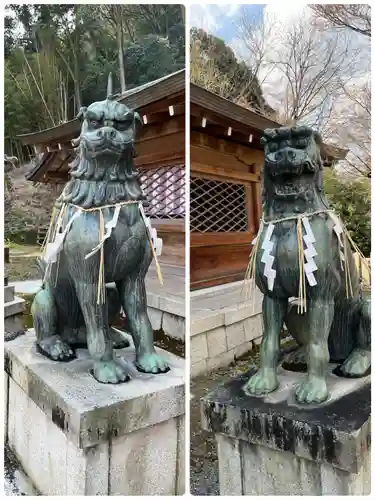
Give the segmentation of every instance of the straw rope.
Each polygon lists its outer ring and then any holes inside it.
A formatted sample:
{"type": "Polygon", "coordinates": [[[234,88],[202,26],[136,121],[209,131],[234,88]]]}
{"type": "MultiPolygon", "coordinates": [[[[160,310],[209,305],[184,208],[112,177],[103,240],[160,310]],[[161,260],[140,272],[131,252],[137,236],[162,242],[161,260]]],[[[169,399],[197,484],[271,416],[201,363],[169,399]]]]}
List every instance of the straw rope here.
{"type": "MultiPolygon", "coordinates": [[[[92,212],[99,211],[99,236],[100,254],[99,273],[97,299],[97,304],[104,304],[106,299],[105,282],[104,255],[104,245],[105,225],[104,216],[102,211],[106,208],[115,208],[119,206],[132,205],[140,205],[140,201],[131,200],[110,204],[98,207],[85,208],[72,204],[63,204],[59,211],[54,206],[52,213],[51,220],[46,237],[41,248],[42,256],[44,256],[47,248],[48,243],[52,243],[55,239],[61,228],[67,207],[70,206],[82,212],[92,212]]],[[[161,285],[163,285],[163,278],[160,265],[156,253],[152,240],[151,234],[141,213],[142,219],[145,224],[147,236],[152,252],[155,263],[158,278],[161,285]]],[[[48,262],[44,278],[45,281],[50,275],[52,266],[52,262],[48,262]]],[[[57,257],[56,276],[55,285],[56,287],[60,258],[60,252],[57,257]]]]}
{"type": "MultiPolygon", "coordinates": [[[[275,220],[265,221],[262,217],[255,244],[250,255],[249,263],[246,270],[244,282],[244,287],[249,280],[251,280],[250,286],[247,287],[246,300],[254,296],[256,285],[255,281],[256,273],[256,261],[259,248],[259,244],[261,235],[265,226],[272,224],[274,225],[286,221],[296,220],[297,224],[296,228],[297,232],[298,252],[299,277],[298,312],[302,314],[307,311],[307,301],[305,267],[304,246],[302,223],[302,219],[305,217],[309,218],[317,214],[326,213],[333,219],[333,216],[340,220],[333,210],[324,209],[308,213],[298,214],[275,220]]],[[[353,297],[353,288],[350,273],[347,251],[347,246],[344,242],[344,261],[345,280],[346,294],[347,298],[353,297]]],[[[345,226],[341,224],[343,231],[349,242],[352,248],[359,256],[360,266],[364,265],[371,275],[371,268],[366,259],[351,237],[345,226]]]]}

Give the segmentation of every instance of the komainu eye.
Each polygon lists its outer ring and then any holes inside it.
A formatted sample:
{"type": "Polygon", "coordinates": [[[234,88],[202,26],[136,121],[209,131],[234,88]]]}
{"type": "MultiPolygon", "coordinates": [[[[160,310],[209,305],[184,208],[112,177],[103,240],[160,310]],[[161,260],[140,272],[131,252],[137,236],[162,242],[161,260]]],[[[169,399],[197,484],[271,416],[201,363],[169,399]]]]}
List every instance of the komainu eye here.
{"type": "Polygon", "coordinates": [[[90,120],[90,125],[94,128],[99,128],[101,125],[100,121],[96,120],[90,120]]]}

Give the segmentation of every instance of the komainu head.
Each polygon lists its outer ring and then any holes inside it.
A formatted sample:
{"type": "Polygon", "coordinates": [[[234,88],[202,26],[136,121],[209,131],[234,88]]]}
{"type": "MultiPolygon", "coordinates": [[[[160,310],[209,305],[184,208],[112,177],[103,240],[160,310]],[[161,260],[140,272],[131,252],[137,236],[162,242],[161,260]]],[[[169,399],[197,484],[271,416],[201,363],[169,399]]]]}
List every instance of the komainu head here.
{"type": "Polygon", "coordinates": [[[266,129],[260,142],[264,145],[265,157],[265,173],[272,177],[284,176],[288,177],[306,175],[313,175],[323,168],[320,153],[320,149],[322,142],[320,135],[316,131],[304,126],[299,127],[283,127],[276,129],[266,129]]]}
{"type": "Polygon", "coordinates": [[[134,147],[136,134],[142,123],[141,119],[138,113],[131,110],[124,104],[113,100],[112,91],[112,79],[110,74],[106,100],[93,103],[88,107],[81,108],[78,116],[82,121],[80,138],[75,141],[75,146],[80,146],[80,154],[88,160],[106,158],[113,162],[113,157],[121,158],[128,152],[134,152],[134,147]]]}
{"type": "Polygon", "coordinates": [[[328,202],[324,196],[323,185],[323,164],[320,153],[322,144],[322,140],[319,133],[306,126],[298,127],[283,127],[275,129],[266,129],[261,140],[264,147],[264,172],[263,199],[267,206],[272,206],[276,212],[282,210],[284,202],[295,203],[294,210],[308,210],[306,203],[315,199],[315,210],[318,204],[328,208],[328,202]],[[301,207],[296,206],[301,203],[301,207]]]}

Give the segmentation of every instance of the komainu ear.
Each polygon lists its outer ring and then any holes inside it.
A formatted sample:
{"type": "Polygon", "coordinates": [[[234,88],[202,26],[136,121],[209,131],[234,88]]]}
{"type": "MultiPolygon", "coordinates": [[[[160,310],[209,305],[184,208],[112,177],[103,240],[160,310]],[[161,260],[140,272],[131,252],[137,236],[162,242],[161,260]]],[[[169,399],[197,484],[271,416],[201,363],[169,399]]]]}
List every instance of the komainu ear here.
{"type": "Polygon", "coordinates": [[[81,120],[81,122],[84,118],[85,120],[85,116],[87,109],[87,107],[81,107],[76,117],[76,118],[81,120]]]}

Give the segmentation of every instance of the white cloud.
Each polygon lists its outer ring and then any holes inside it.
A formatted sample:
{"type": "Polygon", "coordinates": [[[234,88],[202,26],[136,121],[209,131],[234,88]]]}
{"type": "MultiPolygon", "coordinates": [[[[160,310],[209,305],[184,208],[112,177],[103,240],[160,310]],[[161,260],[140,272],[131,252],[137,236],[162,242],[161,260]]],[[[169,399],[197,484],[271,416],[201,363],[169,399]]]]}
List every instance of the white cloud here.
{"type": "Polygon", "coordinates": [[[234,17],[241,6],[240,4],[205,4],[201,5],[193,4],[190,7],[190,25],[199,28],[201,28],[212,34],[216,34],[221,27],[233,17],[234,17]]]}

